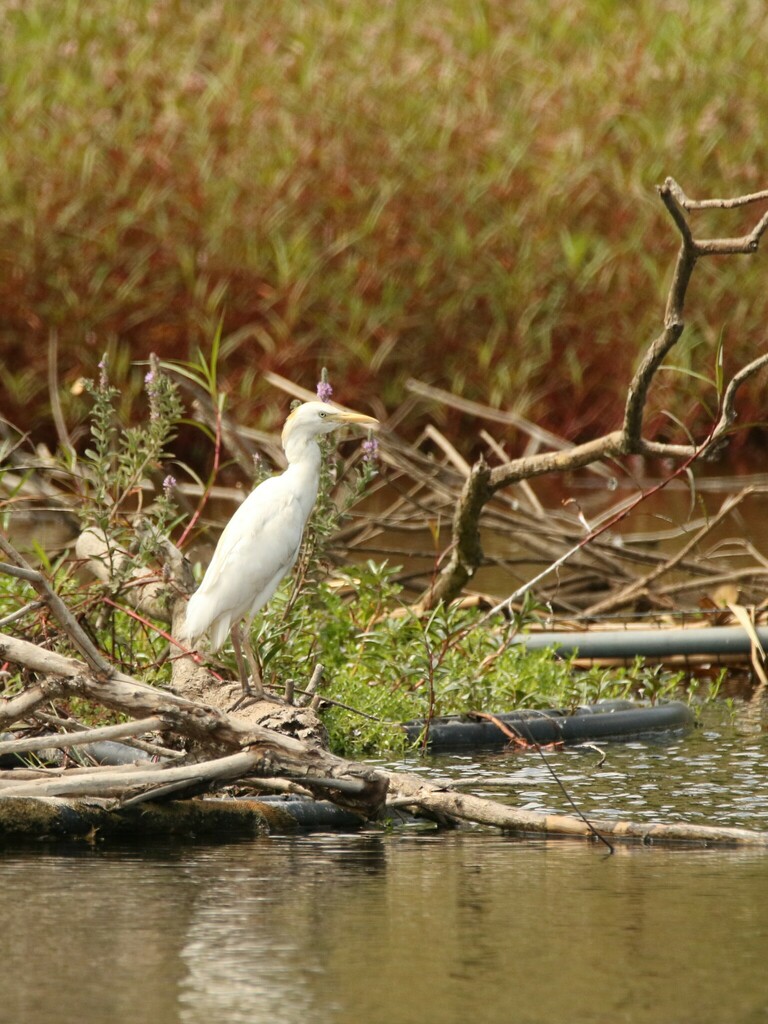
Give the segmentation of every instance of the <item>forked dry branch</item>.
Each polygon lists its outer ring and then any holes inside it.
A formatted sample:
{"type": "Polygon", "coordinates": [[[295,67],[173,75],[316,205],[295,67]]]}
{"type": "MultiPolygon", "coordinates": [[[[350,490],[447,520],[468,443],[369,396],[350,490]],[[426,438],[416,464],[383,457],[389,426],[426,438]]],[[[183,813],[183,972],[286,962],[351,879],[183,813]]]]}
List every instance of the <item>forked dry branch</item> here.
{"type": "MultiPolygon", "coordinates": [[[[735,402],[739,387],[768,363],[768,354],[757,357],[732,377],[724,391],[718,419],[705,439],[697,444],[675,444],[658,442],[643,436],[643,418],[650,387],[662,363],[683,334],[685,301],[692,275],[699,260],[707,256],[755,253],[768,226],[768,212],[763,214],[749,233],[739,238],[698,239],[693,235],[686,213],[711,207],[729,209],[766,201],[768,191],[722,200],[693,201],[686,196],[674,180],[669,177],[659,189],[659,194],[681,237],[681,241],[668,294],[663,328],[647,349],[628,386],[622,427],[593,440],[567,449],[538,453],[514,459],[491,469],[482,457],[473,466],[464,486],[453,518],[452,539],[449,559],[421,599],[425,608],[456,598],[483,563],[480,527],[482,513],[492,498],[510,485],[548,473],[573,471],[600,461],[634,455],[670,458],[689,464],[722,441],[732,427],[736,417],[735,402]]],[[[593,539],[587,535],[576,547],[583,548],[593,539]]]]}

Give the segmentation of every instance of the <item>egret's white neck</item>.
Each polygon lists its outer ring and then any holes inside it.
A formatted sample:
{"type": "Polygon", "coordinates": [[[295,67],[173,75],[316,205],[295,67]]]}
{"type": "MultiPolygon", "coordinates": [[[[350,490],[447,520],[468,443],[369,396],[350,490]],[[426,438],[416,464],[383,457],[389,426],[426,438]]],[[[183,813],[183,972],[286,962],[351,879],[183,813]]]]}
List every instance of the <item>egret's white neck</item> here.
{"type": "Polygon", "coordinates": [[[284,445],[284,451],[289,467],[299,464],[305,465],[309,468],[315,467],[319,471],[321,460],[321,451],[315,439],[306,435],[290,436],[284,445]]]}
{"type": "Polygon", "coordinates": [[[315,440],[311,438],[292,438],[284,447],[288,467],[283,475],[288,480],[292,481],[292,489],[302,508],[305,520],[309,517],[317,496],[321,463],[321,452],[315,440]]]}

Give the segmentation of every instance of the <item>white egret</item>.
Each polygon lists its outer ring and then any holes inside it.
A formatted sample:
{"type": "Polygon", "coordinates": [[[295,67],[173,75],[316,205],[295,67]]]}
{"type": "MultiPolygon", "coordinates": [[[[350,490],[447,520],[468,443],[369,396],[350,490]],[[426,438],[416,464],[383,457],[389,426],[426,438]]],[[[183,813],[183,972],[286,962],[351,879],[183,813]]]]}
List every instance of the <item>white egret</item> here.
{"type": "Polygon", "coordinates": [[[380,424],[373,417],[343,410],[324,402],[312,401],[299,406],[288,416],[282,432],[282,443],[288,465],[282,474],[265,480],[255,488],[231,518],[223,531],[201,584],[188,603],[186,617],[186,638],[191,646],[206,633],[210,635],[212,651],[217,651],[231,633],[244,694],[260,698],[264,695],[258,664],[249,639],[249,626],[254,616],[270,599],[298,557],[304,529],[317,497],[322,456],[316,439],[347,423],[374,429],[380,424]],[[249,684],[242,651],[246,656],[253,680],[253,689],[249,684]]]}

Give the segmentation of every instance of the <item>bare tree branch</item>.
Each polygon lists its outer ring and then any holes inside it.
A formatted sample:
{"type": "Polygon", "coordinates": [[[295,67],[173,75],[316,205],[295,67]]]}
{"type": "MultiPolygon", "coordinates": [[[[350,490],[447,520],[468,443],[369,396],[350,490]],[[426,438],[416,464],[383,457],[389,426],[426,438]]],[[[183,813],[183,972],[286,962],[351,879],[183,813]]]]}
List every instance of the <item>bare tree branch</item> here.
{"type": "MultiPolygon", "coordinates": [[[[667,178],[657,191],[681,237],[681,241],[667,298],[663,330],[650,344],[628,385],[622,428],[585,443],[564,450],[538,453],[509,461],[488,472],[481,459],[466,481],[454,515],[451,557],[421,599],[421,606],[427,607],[456,598],[483,561],[480,533],[480,516],[484,507],[498,491],[514,483],[550,472],[566,472],[585,467],[597,461],[635,454],[693,461],[721,440],[730,431],[736,418],[735,400],[739,387],[768,363],[768,356],[760,356],[734,375],[724,392],[720,417],[705,441],[698,444],[668,444],[645,439],[642,434],[643,418],[650,388],[660,367],[683,333],[685,300],[693,272],[700,258],[715,255],[753,254],[768,227],[768,210],[757,222],[750,232],[738,238],[696,239],[692,233],[686,215],[688,211],[714,207],[729,209],[768,199],[768,191],[726,200],[692,201],[672,178],[667,178]]],[[[572,550],[582,549],[588,538],[572,550]]]]}
{"type": "Polygon", "coordinates": [[[768,201],[768,190],[731,198],[715,198],[699,201],[690,199],[674,179],[668,178],[666,183],[679,205],[688,211],[716,208],[721,209],[733,209],[757,202],[768,201]]]}
{"type": "Polygon", "coordinates": [[[51,734],[4,741],[0,742],[0,755],[12,753],[29,753],[54,747],[69,748],[107,740],[117,740],[163,729],[165,724],[162,718],[156,716],[112,726],[107,726],[68,733],[51,734]]]}

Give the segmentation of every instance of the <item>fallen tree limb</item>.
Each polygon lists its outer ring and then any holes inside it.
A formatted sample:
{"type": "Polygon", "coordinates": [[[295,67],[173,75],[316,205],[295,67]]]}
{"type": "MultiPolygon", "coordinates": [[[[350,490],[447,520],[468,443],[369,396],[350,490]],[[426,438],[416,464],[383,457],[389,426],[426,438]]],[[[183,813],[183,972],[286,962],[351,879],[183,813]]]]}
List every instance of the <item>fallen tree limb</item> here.
{"type": "Polygon", "coordinates": [[[465,794],[405,773],[386,772],[389,783],[388,807],[404,807],[416,812],[494,827],[518,833],[552,836],[569,836],[595,840],[595,832],[611,840],[628,840],[650,842],[717,844],[730,844],[768,847],[768,833],[738,828],[703,826],[681,823],[639,823],[621,820],[595,819],[587,815],[588,822],[573,815],[554,814],[517,809],[488,799],[465,794]]]}
{"type": "MultiPolygon", "coordinates": [[[[195,762],[184,765],[84,769],[43,774],[15,782],[12,773],[4,773],[0,787],[0,830],[9,807],[12,820],[21,799],[113,797],[117,802],[106,809],[119,810],[119,801],[128,800],[147,808],[153,797],[173,798],[254,776],[279,778],[283,786],[294,784],[368,820],[380,818],[386,807],[403,808],[445,825],[469,822],[519,833],[594,839],[596,832],[607,840],[768,846],[768,832],[683,824],[648,824],[625,821],[584,820],[574,816],[525,811],[482,798],[469,796],[414,775],[376,769],[332,755],[317,744],[308,744],[260,726],[241,723],[225,712],[146,685],[120,672],[106,679],[95,677],[84,663],[0,633],[0,659],[27,666],[49,676],[32,684],[27,692],[0,700],[0,726],[10,724],[51,695],[78,694],[139,719],[134,727],[151,724],[177,733],[193,743],[195,762]]],[[[62,741],[58,734],[47,739],[50,746],[62,741]]]]}
{"type": "MultiPolygon", "coordinates": [[[[156,742],[148,742],[132,736],[125,735],[121,737],[121,744],[142,751],[159,760],[170,759],[177,759],[183,754],[177,749],[163,746],[156,742]]],[[[68,733],[87,732],[89,727],[70,717],[63,717],[36,710],[32,717],[35,723],[68,733]]],[[[131,724],[126,723],[126,727],[131,724]]]]}
{"type": "Polygon", "coordinates": [[[29,798],[20,797],[0,800],[0,836],[39,842],[40,838],[62,838],[79,836],[93,842],[98,838],[114,837],[134,840],[150,836],[213,836],[219,839],[237,835],[257,835],[272,831],[296,831],[296,821],[281,808],[251,801],[194,799],[142,804],[124,809],[116,807],[113,800],[92,797],[76,800],[48,797],[29,798]]]}
{"type": "Polygon", "coordinates": [[[147,761],[143,760],[119,766],[109,765],[92,765],[88,766],[75,764],[29,768],[16,768],[0,771],[0,788],[7,789],[18,784],[23,781],[49,780],[61,778],[65,775],[70,778],[80,775],[90,775],[95,777],[100,774],[114,773],[118,771],[127,772],[147,770],[147,761]]]}
{"type": "Polygon", "coordinates": [[[133,768],[129,770],[115,769],[94,775],[88,771],[71,778],[67,772],[55,779],[44,779],[22,782],[15,786],[3,787],[0,791],[0,799],[25,796],[48,796],[67,797],[90,796],[111,796],[123,799],[137,790],[144,790],[157,786],[165,787],[170,784],[180,782],[203,787],[235,780],[250,772],[258,770],[265,759],[264,751],[245,751],[222,758],[176,767],[157,766],[144,770],[133,768]]]}
{"type": "Polygon", "coordinates": [[[11,636],[0,633],[0,658],[26,667],[49,677],[33,684],[20,694],[0,700],[0,726],[7,725],[28,714],[34,707],[55,695],[72,694],[88,698],[134,717],[162,716],[166,726],[199,743],[203,748],[214,751],[238,749],[245,739],[271,739],[281,743],[288,752],[293,752],[292,744],[299,742],[257,726],[243,725],[219,709],[194,702],[168,691],[147,685],[124,673],[114,671],[108,679],[95,679],[84,663],[11,636]]]}
{"type": "MultiPolygon", "coordinates": [[[[97,679],[90,675],[85,664],[0,633],[0,659],[55,674],[52,678],[39,681],[20,695],[0,700],[0,727],[18,721],[20,709],[26,714],[54,695],[78,695],[134,717],[160,717],[165,728],[191,740],[194,747],[215,757],[238,752],[247,747],[259,748],[253,763],[264,763],[263,774],[272,773],[290,777],[312,791],[315,779],[322,789],[335,779],[352,778],[364,783],[356,793],[341,785],[336,803],[370,816],[375,815],[385,799],[386,781],[372,769],[334,756],[316,743],[305,743],[262,726],[241,722],[220,709],[196,703],[173,693],[146,685],[125,674],[116,672],[108,679],[97,679]]],[[[249,770],[252,763],[239,762],[242,772],[249,770]]],[[[163,777],[166,783],[175,780],[163,777]]]]}
{"type": "MultiPolygon", "coordinates": [[[[40,788],[28,789],[26,785],[0,790],[0,836],[11,836],[20,832],[38,838],[55,824],[54,830],[66,835],[86,832],[85,822],[105,834],[128,831],[125,820],[132,822],[131,835],[181,833],[185,835],[213,830],[220,838],[233,831],[257,832],[294,830],[297,822],[289,815],[272,815],[261,801],[178,799],[160,804],[151,802],[160,795],[178,795],[194,785],[223,781],[238,772],[246,760],[224,758],[217,772],[200,772],[201,766],[190,766],[183,779],[179,768],[156,773],[163,782],[148,780],[149,773],[124,773],[134,797],[125,789],[120,800],[104,797],[122,785],[116,777],[104,779],[97,797],[84,786],[58,784],[69,794],[69,799],[44,793],[40,788]],[[215,829],[205,829],[198,819],[204,813],[217,822],[215,829]],[[127,816],[139,802],[149,818],[127,816]],[[175,774],[177,787],[170,781],[175,774]],[[127,795],[126,808],[121,804],[127,795]]],[[[406,810],[445,825],[467,823],[500,829],[508,833],[545,838],[572,838],[594,841],[599,837],[611,843],[624,842],[663,845],[736,846],[768,849],[768,833],[739,828],[673,823],[643,823],[587,817],[587,821],[572,815],[521,810],[487,799],[464,794],[413,775],[381,771],[392,793],[387,802],[388,811],[406,810]]],[[[361,823],[365,817],[358,808],[361,823]]]]}

